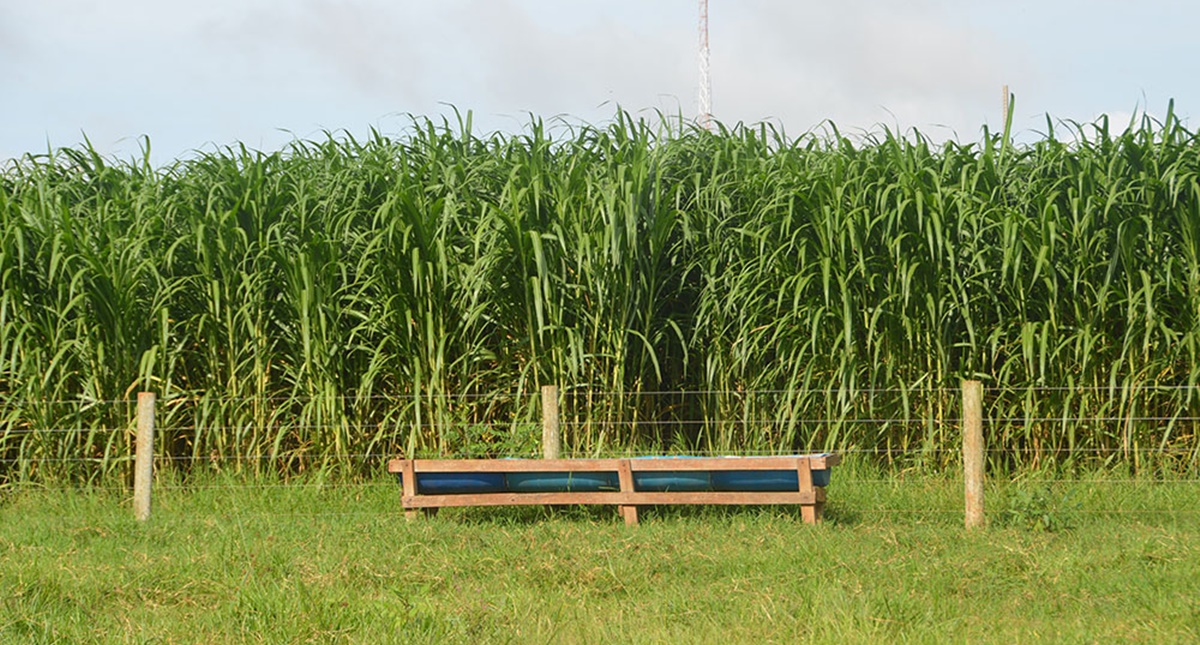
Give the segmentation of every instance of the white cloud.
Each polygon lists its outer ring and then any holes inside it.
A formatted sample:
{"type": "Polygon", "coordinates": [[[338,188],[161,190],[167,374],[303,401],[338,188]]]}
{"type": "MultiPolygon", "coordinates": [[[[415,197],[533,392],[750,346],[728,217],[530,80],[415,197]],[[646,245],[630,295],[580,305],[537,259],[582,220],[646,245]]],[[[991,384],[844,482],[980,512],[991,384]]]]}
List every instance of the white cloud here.
{"type": "Polygon", "coordinates": [[[325,0],[308,0],[289,3],[286,12],[276,7],[258,7],[235,13],[232,19],[206,25],[204,32],[220,50],[236,53],[260,81],[279,85],[298,82],[342,84],[375,96],[411,96],[417,94],[415,82],[428,52],[414,46],[414,34],[420,33],[393,4],[342,3],[325,0]]]}
{"type": "Polygon", "coordinates": [[[477,47],[487,93],[511,109],[558,112],[579,109],[591,111],[604,102],[617,103],[631,109],[661,104],[674,105],[681,93],[691,94],[695,85],[694,56],[689,37],[692,33],[685,25],[654,29],[650,25],[618,21],[608,17],[567,29],[549,29],[513,3],[476,2],[481,20],[470,23],[469,29],[477,47]]]}
{"type": "Polygon", "coordinates": [[[237,26],[223,26],[216,36],[233,47],[252,49],[261,63],[279,48],[325,70],[324,80],[369,100],[394,102],[396,111],[430,111],[443,102],[495,112],[520,113],[526,111],[541,113],[588,111],[606,101],[639,107],[665,101],[673,107],[678,93],[694,94],[694,35],[687,11],[680,25],[664,29],[661,21],[631,22],[603,15],[586,20],[572,20],[571,12],[560,5],[502,0],[460,0],[431,4],[395,4],[335,3],[324,0],[310,0],[292,5],[299,10],[280,20],[263,11],[246,15],[237,26]]]}
{"type": "Polygon", "coordinates": [[[1002,90],[1006,77],[1022,74],[1024,65],[986,32],[968,26],[932,3],[906,3],[900,8],[890,3],[855,1],[839,3],[779,3],[752,0],[743,4],[734,29],[724,29],[724,44],[714,44],[714,106],[719,117],[750,121],[770,115],[783,121],[789,130],[812,128],[825,119],[833,119],[840,127],[869,128],[878,123],[904,128],[943,125],[970,139],[977,135],[975,129],[992,114],[998,122],[1002,90]]]}

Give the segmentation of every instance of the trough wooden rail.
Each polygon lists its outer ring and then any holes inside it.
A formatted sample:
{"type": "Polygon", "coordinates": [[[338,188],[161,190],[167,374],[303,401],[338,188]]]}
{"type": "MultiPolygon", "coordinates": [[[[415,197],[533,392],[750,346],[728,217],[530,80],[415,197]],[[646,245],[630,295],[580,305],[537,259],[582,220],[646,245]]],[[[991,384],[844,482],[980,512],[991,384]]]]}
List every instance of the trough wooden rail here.
{"type": "Polygon", "coordinates": [[[673,458],[557,459],[448,460],[428,459],[394,459],[389,462],[388,471],[401,475],[402,503],[407,518],[413,519],[420,510],[431,513],[442,507],[577,504],[609,504],[618,506],[626,524],[637,525],[638,507],[646,505],[697,504],[733,505],[785,504],[800,505],[803,521],[816,524],[821,518],[826,498],[825,488],[813,484],[812,471],[829,469],[840,462],[838,455],[821,455],[754,457],[673,458]],[[501,492],[446,494],[421,494],[416,483],[419,473],[544,473],[617,472],[620,491],[576,492],[501,492]],[[779,471],[796,470],[798,477],[798,488],[794,491],[738,491],[656,492],[635,490],[633,473],[653,471],[683,472],[694,471],[779,471]]]}

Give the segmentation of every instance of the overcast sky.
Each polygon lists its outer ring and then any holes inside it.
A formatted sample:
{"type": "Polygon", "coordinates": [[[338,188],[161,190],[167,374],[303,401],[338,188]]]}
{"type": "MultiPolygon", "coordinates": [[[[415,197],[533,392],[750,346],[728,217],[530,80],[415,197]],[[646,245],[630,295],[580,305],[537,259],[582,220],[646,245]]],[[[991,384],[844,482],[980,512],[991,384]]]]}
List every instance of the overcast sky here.
{"type": "MultiPolygon", "coordinates": [[[[138,151],[138,136],[149,136],[158,163],[233,141],[273,151],[292,139],[321,137],[324,130],[397,134],[407,125],[405,114],[446,115],[450,105],[473,112],[477,130],[520,130],[530,113],[604,123],[619,105],[633,113],[656,109],[693,118],[697,110],[697,1],[682,0],[0,0],[0,159],[81,143],[85,134],[103,154],[130,157],[138,151]]],[[[1136,110],[1162,115],[1171,97],[1185,119],[1200,110],[1200,3],[1181,0],[709,0],[713,113],[723,123],[775,121],[795,136],[829,119],[845,130],[914,126],[938,138],[978,139],[982,125],[999,126],[1003,84],[1017,95],[1016,124],[1027,136],[1044,129],[1045,117],[1090,121],[1104,112],[1125,123],[1136,110]]]]}

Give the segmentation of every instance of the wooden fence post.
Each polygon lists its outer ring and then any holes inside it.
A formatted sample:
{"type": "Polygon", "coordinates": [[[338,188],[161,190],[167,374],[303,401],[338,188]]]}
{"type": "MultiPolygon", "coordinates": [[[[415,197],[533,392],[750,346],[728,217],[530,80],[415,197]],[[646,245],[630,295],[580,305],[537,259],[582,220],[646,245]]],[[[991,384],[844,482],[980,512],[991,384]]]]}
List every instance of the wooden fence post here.
{"type": "Polygon", "coordinates": [[[560,440],[558,394],[558,389],[556,385],[544,385],[541,389],[543,421],[542,443],[544,459],[558,459],[560,455],[560,440]]]}
{"type": "Polygon", "coordinates": [[[138,392],[138,406],[134,482],[134,508],[135,516],[138,521],[147,521],[151,513],[151,487],[153,471],[153,447],[155,428],[155,418],[156,396],[154,392],[138,392]]]}
{"type": "Polygon", "coordinates": [[[965,528],[970,529],[982,527],[984,523],[984,493],[983,489],[984,469],[984,448],[982,432],[982,403],[983,393],[982,382],[975,380],[964,380],[962,384],[962,410],[963,460],[965,491],[965,528]]]}

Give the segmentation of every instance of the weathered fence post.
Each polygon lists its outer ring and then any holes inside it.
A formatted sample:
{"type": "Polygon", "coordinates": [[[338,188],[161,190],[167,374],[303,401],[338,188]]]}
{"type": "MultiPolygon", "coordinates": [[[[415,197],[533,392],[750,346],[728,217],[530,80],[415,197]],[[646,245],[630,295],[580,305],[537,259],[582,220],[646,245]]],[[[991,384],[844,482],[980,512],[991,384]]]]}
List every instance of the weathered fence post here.
{"type": "Polygon", "coordinates": [[[964,380],[962,384],[962,410],[963,460],[965,491],[965,525],[968,530],[984,526],[984,494],[983,490],[984,468],[984,448],[982,432],[982,401],[983,393],[982,382],[975,380],[964,380]]]}
{"type": "Polygon", "coordinates": [[[541,389],[543,421],[542,445],[543,447],[543,459],[558,459],[560,455],[560,437],[559,422],[558,389],[556,385],[544,385],[541,389]]]}
{"type": "Polygon", "coordinates": [[[139,392],[138,399],[137,431],[134,479],[134,508],[135,516],[138,521],[145,521],[149,519],[151,511],[151,492],[154,436],[155,430],[155,418],[156,396],[154,392],[139,392]]]}

